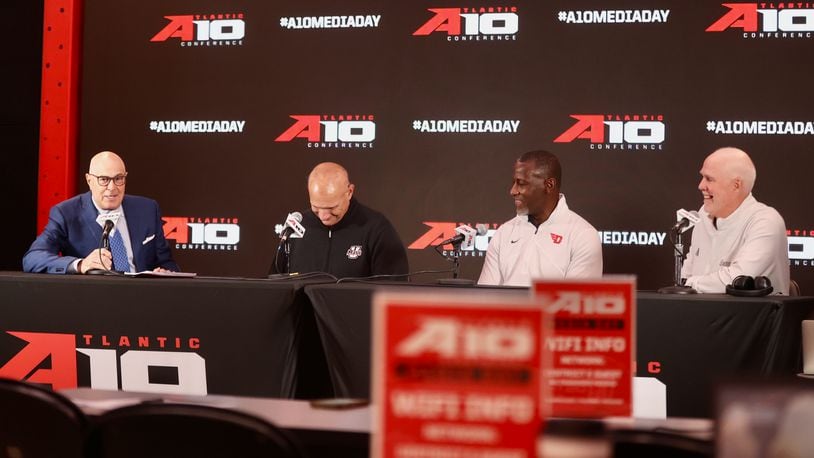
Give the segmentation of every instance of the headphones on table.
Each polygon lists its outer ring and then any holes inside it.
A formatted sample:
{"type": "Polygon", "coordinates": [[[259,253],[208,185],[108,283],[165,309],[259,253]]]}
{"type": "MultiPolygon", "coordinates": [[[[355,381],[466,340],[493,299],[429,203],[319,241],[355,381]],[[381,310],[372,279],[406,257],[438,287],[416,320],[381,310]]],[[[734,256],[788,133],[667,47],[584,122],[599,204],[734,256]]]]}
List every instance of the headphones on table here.
{"type": "Polygon", "coordinates": [[[733,296],[750,297],[758,297],[765,296],[774,291],[770,280],[768,277],[764,276],[753,277],[745,275],[740,275],[733,279],[732,284],[726,286],[726,293],[733,296]]]}

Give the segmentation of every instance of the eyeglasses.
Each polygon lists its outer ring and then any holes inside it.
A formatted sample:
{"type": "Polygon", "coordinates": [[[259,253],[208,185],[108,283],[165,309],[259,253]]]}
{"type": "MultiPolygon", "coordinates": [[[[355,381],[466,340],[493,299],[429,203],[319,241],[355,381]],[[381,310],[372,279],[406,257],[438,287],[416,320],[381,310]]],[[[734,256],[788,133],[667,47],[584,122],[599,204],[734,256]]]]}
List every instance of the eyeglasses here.
{"type": "Polygon", "coordinates": [[[111,181],[117,186],[121,186],[125,184],[127,173],[116,175],[115,177],[103,176],[99,176],[89,173],[87,174],[96,178],[99,185],[104,187],[108,186],[111,181]]]}

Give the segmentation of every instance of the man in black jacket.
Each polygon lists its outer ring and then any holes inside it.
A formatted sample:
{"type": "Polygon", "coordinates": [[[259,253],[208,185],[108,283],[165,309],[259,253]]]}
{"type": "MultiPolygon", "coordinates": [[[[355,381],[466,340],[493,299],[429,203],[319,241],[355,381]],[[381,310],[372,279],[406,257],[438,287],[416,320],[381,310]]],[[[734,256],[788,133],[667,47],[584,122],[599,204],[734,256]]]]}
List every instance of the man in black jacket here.
{"type": "MultiPolygon", "coordinates": [[[[347,170],[339,164],[327,162],[316,165],[309,175],[308,187],[311,210],[304,212],[302,223],[306,231],[303,238],[290,238],[290,273],[327,272],[338,278],[355,277],[368,277],[376,275],[399,275],[408,273],[408,263],[405,248],[393,226],[384,215],[361,204],[353,196],[355,186],[350,183],[347,170]]],[[[274,268],[278,269],[285,264],[284,260],[280,260],[274,268]]],[[[393,279],[407,279],[405,275],[393,279]]]]}

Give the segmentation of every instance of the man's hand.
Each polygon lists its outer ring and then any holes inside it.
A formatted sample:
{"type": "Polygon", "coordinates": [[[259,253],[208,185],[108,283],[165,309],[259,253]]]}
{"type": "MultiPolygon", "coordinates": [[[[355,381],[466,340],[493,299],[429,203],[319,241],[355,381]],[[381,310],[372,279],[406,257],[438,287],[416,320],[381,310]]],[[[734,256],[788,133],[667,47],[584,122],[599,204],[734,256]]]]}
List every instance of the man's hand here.
{"type": "Polygon", "coordinates": [[[156,267],[153,271],[153,272],[157,272],[166,273],[171,272],[170,270],[160,267],[156,267]]]}
{"type": "Polygon", "coordinates": [[[112,267],[112,255],[109,250],[100,248],[92,251],[88,256],[81,260],[78,267],[81,274],[85,274],[88,270],[97,269],[110,270],[112,267]]]}

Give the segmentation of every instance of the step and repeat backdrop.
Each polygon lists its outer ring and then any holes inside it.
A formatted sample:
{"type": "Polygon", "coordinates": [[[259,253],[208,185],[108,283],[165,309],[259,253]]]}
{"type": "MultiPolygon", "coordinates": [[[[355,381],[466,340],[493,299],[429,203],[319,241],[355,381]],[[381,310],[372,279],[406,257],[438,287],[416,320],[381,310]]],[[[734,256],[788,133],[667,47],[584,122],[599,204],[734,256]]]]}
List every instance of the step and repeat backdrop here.
{"type": "MultiPolygon", "coordinates": [[[[658,1],[334,1],[86,1],[85,5],[80,147],[82,170],[95,152],[112,149],[124,157],[129,171],[127,193],[150,196],[161,203],[167,236],[182,269],[208,275],[263,277],[267,273],[279,240],[273,230],[292,211],[308,211],[306,177],[313,165],[330,159],[348,167],[358,200],[388,215],[408,249],[411,271],[452,267],[433,247],[461,224],[485,224],[493,230],[513,216],[514,206],[509,194],[514,160],[525,151],[546,148],[559,156],[563,165],[563,191],[570,207],[594,225],[603,244],[605,273],[636,273],[639,288],[652,289],[672,283],[673,259],[669,233],[677,208],[698,209],[703,201],[697,187],[702,159],[719,146],[738,146],[750,153],[759,171],[754,196],[779,210],[787,223],[792,275],[807,293],[814,290],[814,217],[806,190],[813,164],[814,116],[811,77],[814,72],[814,2],[774,3],[658,1]]],[[[492,230],[461,258],[462,277],[477,278],[492,230]]]]}

